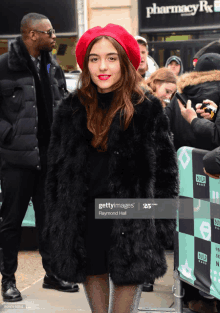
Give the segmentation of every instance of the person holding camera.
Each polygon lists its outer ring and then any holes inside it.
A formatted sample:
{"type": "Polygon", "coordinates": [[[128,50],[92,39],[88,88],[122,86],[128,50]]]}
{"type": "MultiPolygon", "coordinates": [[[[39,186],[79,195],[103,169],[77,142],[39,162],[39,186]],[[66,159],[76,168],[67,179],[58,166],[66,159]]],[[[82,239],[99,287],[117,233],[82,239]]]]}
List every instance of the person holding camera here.
{"type": "Polygon", "coordinates": [[[181,95],[185,97],[186,101],[190,100],[186,107],[177,99],[177,95],[174,96],[170,104],[164,109],[169,118],[171,130],[174,135],[174,143],[176,150],[183,146],[195,147],[201,149],[212,150],[220,145],[220,114],[218,106],[220,102],[220,54],[209,53],[203,55],[198,61],[194,72],[187,73],[180,76],[177,84],[177,88],[181,95]]]}

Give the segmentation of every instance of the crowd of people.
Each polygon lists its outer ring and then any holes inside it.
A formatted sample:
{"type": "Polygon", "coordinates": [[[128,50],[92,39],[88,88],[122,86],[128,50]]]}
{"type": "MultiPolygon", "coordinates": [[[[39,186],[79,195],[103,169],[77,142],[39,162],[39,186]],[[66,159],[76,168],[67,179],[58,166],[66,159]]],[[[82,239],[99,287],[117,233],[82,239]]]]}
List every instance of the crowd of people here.
{"type": "MultiPolygon", "coordinates": [[[[21,231],[21,224],[31,198],[34,207],[39,237],[39,248],[45,273],[43,287],[68,292],[79,291],[78,283],[82,283],[92,312],[121,313],[136,312],[142,291],[153,291],[154,280],[166,274],[165,248],[172,246],[176,221],[169,219],[95,219],[95,198],[178,198],[179,186],[176,152],[182,145],[210,150],[204,160],[204,173],[218,180],[220,171],[219,150],[220,143],[219,114],[220,54],[210,53],[200,56],[193,72],[183,74],[183,65],[179,56],[172,56],[167,60],[164,68],[157,68],[148,53],[147,39],[139,36],[133,37],[121,25],[109,24],[104,27],[95,27],[85,32],[76,45],[76,58],[81,71],[79,84],[74,92],[68,93],[63,72],[50,53],[55,46],[55,32],[48,18],[42,14],[31,13],[24,16],[21,22],[21,35],[11,44],[9,52],[0,57],[0,127],[2,206],[0,212],[0,244],[3,254],[1,265],[2,283],[2,296],[4,301],[13,302],[22,300],[22,295],[16,287],[15,276],[21,231]],[[176,90],[188,99],[185,107],[176,97],[176,90]],[[212,106],[213,112],[206,113],[201,104],[212,106]],[[111,293],[109,279],[112,283],[111,293]]],[[[186,292],[185,302],[192,301],[186,292]]]]}

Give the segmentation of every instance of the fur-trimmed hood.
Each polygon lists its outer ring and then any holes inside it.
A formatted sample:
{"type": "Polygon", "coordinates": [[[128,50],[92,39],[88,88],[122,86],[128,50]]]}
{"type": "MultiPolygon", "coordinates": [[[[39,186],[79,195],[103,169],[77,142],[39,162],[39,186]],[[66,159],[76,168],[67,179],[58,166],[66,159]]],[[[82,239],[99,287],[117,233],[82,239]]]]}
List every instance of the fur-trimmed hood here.
{"type": "Polygon", "coordinates": [[[195,108],[196,103],[201,103],[207,99],[214,101],[218,105],[220,101],[220,70],[214,70],[213,71],[201,72],[193,72],[184,74],[178,79],[177,86],[178,91],[185,94],[187,98],[192,101],[192,107],[195,108]]]}
{"type": "Polygon", "coordinates": [[[220,71],[218,70],[212,70],[214,71],[202,72],[194,72],[186,73],[180,76],[177,83],[177,88],[180,93],[183,93],[184,88],[188,87],[189,86],[194,86],[208,82],[213,82],[220,81],[220,71]]]}

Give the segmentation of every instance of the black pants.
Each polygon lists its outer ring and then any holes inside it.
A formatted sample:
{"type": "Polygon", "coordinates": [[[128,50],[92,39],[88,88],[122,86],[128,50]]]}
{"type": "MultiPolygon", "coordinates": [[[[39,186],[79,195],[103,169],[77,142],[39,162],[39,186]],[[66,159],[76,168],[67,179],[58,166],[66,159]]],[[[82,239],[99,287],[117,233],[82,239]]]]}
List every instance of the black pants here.
{"type": "Polygon", "coordinates": [[[38,229],[39,243],[39,249],[42,259],[43,266],[46,272],[50,273],[50,267],[49,242],[43,242],[41,234],[44,226],[45,209],[44,208],[44,190],[46,171],[41,171],[16,168],[4,168],[1,173],[3,201],[0,213],[0,215],[3,219],[0,226],[0,245],[3,250],[3,268],[1,271],[3,277],[2,282],[9,280],[15,280],[14,274],[17,268],[17,259],[21,235],[21,227],[22,221],[26,213],[30,199],[32,198],[33,205],[35,212],[36,225],[38,229]]]}

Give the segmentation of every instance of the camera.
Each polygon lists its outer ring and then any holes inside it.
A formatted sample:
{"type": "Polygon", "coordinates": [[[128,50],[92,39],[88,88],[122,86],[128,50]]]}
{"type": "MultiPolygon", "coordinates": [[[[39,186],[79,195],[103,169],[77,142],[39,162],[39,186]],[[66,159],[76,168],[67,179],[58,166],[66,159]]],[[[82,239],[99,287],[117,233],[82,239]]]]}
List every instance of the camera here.
{"type": "Polygon", "coordinates": [[[199,108],[201,109],[205,109],[203,110],[207,113],[210,113],[211,115],[211,117],[212,119],[217,111],[217,108],[216,108],[210,104],[203,103],[201,107],[199,108]]]}

